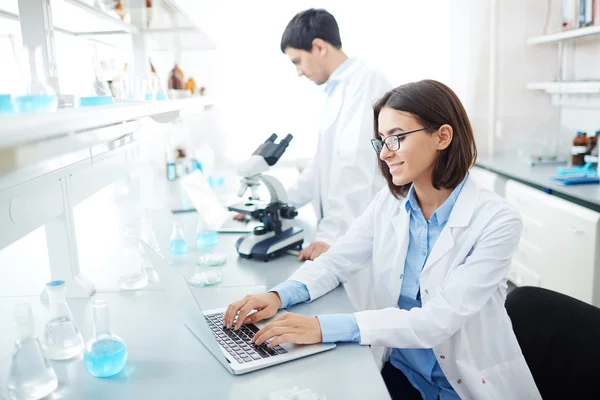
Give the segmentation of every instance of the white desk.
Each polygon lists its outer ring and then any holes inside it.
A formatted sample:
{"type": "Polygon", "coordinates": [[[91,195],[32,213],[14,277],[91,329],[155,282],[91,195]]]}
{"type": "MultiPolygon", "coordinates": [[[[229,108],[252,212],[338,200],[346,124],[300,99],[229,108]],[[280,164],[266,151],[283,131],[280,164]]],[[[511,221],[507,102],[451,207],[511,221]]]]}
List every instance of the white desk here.
{"type": "MultiPolygon", "coordinates": [[[[164,293],[154,285],[142,291],[97,293],[90,299],[70,299],[69,304],[85,338],[91,336],[91,316],[90,303],[93,298],[103,298],[109,302],[113,331],[124,339],[128,347],[129,359],[126,370],[111,379],[98,379],[88,374],[81,361],[53,362],[60,381],[59,389],[50,397],[56,399],[204,399],[263,399],[271,392],[296,386],[324,394],[329,399],[390,399],[368,347],[351,344],[341,344],[334,350],[279,365],[240,376],[231,376],[169,309],[164,293]]],[[[247,294],[264,292],[287,277],[300,266],[295,257],[287,256],[267,263],[238,259],[233,244],[238,235],[222,235],[218,249],[228,254],[228,264],[223,267],[223,282],[217,286],[193,289],[202,306],[209,308],[223,307],[247,294]]],[[[27,301],[32,302],[40,335],[47,314],[38,297],[0,299],[0,354],[3,358],[14,334],[6,334],[12,327],[13,305],[18,302],[27,301]]],[[[342,287],[338,288],[314,303],[295,306],[291,311],[309,315],[339,312],[351,312],[352,308],[342,287]]],[[[161,249],[167,244],[170,233],[169,214],[155,217],[161,249]]],[[[172,260],[183,269],[191,269],[197,253],[172,260]]],[[[185,229],[188,240],[193,233],[193,221],[185,229]]],[[[191,214],[189,220],[196,220],[191,214]]],[[[3,373],[0,378],[6,380],[3,373]]]]}

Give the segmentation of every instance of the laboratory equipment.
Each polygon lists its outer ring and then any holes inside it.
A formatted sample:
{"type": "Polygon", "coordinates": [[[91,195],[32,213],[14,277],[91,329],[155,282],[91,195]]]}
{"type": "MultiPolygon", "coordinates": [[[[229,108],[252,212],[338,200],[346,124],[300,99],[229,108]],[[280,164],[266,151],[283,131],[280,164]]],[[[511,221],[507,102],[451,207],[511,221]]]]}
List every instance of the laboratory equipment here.
{"type": "Polygon", "coordinates": [[[201,212],[199,214],[198,222],[196,230],[196,245],[199,250],[210,248],[218,244],[219,238],[216,228],[211,226],[203,216],[201,212]]]}
{"type": "Polygon", "coordinates": [[[21,68],[26,78],[25,83],[20,90],[14,97],[13,101],[16,111],[25,113],[36,112],[46,112],[57,111],[58,102],[55,90],[48,84],[47,77],[44,72],[42,56],[40,47],[34,48],[27,48],[23,51],[21,59],[21,68]]]}
{"type": "Polygon", "coordinates": [[[227,260],[226,254],[218,253],[211,253],[207,254],[204,254],[198,257],[196,264],[200,266],[220,266],[226,264],[227,260]]]}
{"type": "Polygon", "coordinates": [[[173,223],[173,230],[171,236],[169,247],[169,252],[175,254],[182,254],[187,253],[189,249],[187,244],[185,238],[180,222],[176,219],[173,223]]]}
{"type": "Polygon", "coordinates": [[[586,132],[578,131],[574,139],[572,144],[571,151],[572,157],[571,162],[573,166],[582,166],[585,164],[584,157],[588,150],[589,142],[586,132]]]}
{"type": "Polygon", "coordinates": [[[281,158],[293,136],[289,134],[276,145],[277,134],[272,134],[265,142],[258,147],[249,159],[238,168],[237,173],[243,177],[238,195],[243,196],[247,189],[251,188],[251,194],[248,201],[239,203],[228,207],[228,210],[249,215],[254,219],[261,221],[262,225],[255,227],[253,234],[242,237],[236,242],[236,248],[241,257],[250,258],[266,261],[284,253],[288,250],[301,248],[304,238],[303,230],[292,225],[291,220],[298,215],[296,208],[287,204],[287,193],[281,183],[275,178],[264,173],[281,158]],[[261,201],[258,196],[258,186],[262,183],[266,185],[271,197],[269,202],[261,201]]]}
{"type": "Polygon", "coordinates": [[[119,287],[123,290],[138,290],[148,285],[148,277],[143,266],[143,260],[139,250],[140,239],[139,232],[135,230],[132,225],[127,224],[124,226],[123,241],[123,251],[121,257],[121,261],[124,271],[123,275],[119,278],[119,287]]]}
{"type": "Polygon", "coordinates": [[[15,322],[18,339],[16,341],[7,383],[8,395],[10,399],[19,400],[35,400],[40,399],[52,393],[58,386],[58,381],[56,373],[44,355],[39,341],[35,335],[34,322],[30,304],[25,303],[15,305],[15,322]]]}
{"type": "Polygon", "coordinates": [[[75,103],[79,107],[87,107],[113,105],[114,101],[113,97],[107,82],[104,77],[104,73],[100,63],[93,56],[87,69],[86,67],[79,78],[79,82],[77,86],[78,90],[75,103]]]}
{"type": "Polygon", "coordinates": [[[110,319],[108,305],[104,300],[95,300],[92,305],[93,313],[93,329],[94,335],[86,344],[84,354],[84,364],[86,368],[93,376],[103,378],[112,376],[121,372],[125,367],[127,362],[128,354],[127,348],[123,340],[118,336],[112,333],[110,327],[110,319]]]}
{"type": "Polygon", "coordinates": [[[59,280],[46,283],[46,289],[49,301],[50,311],[50,317],[45,326],[43,341],[44,350],[47,358],[53,360],[65,360],[79,355],[83,349],[84,345],[84,340],[75,323],[70,309],[66,302],[66,285],[64,281],[59,280]]]}
{"type": "Polygon", "coordinates": [[[196,267],[196,270],[192,276],[188,277],[188,282],[193,286],[198,287],[211,286],[220,283],[222,279],[222,275],[221,271],[215,270],[202,270],[198,267],[196,267]]]}

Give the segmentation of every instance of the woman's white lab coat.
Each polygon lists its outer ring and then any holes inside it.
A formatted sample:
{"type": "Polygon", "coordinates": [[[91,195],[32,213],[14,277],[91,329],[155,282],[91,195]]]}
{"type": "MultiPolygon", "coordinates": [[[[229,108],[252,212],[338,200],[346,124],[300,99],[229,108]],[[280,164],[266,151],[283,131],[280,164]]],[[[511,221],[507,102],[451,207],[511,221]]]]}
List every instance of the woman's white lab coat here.
{"type": "MultiPolygon", "coordinates": [[[[310,202],[313,206],[319,221],[314,241],[321,241],[330,245],[345,234],[351,224],[365,209],[385,182],[378,170],[377,158],[369,142],[373,137],[373,104],[386,92],[392,89],[392,85],[382,73],[367,66],[360,60],[351,58],[349,67],[340,72],[334,72],[326,84],[327,97],[322,114],[319,128],[320,132],[315,157],[303,171],[295,185],[288,189],[288,202],[298,208],[310,202]]],[[[359,274],[354,280],[344,286],[356,309],[363,310],[367,307],[369,288],[368,282],[364,274],[359,274]]]]}
{"type": "Polygon", "coordinates": [[[326,253],[313,262],[307,262],[289,279],[305,283],[313,300],[323,295],[351,277],[356,271],[371,264],[377,309],[355,313],[363,345],[381,346],[382,362],[388,358],[392,348],[432,348],[445,376],[462,399],[537,399],[541,398],[514,334],[511,323],[504,306],[506,295],[506,279],[513,254],[517,248],[522,227],[519,214],[500,197],[479,187],[471,178],[467,178],[447,223],[436,242],[420,276],[422,307],[409,311],[398,309],[397,304],[401,287],[408,244],[409,215],[402,200],[395,199],[387,188],[381,190],[365,212],[356,220],[347,233],[326,253]]]}

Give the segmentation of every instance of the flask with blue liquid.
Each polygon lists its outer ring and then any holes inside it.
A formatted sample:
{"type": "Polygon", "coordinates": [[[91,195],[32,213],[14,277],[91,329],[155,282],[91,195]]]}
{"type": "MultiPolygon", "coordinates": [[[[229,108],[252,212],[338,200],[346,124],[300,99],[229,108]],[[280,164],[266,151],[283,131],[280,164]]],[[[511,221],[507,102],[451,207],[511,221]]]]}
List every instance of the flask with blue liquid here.
{"type": "Polygon", "coordinates": [[[196,242],[197,248],[201,250],[204,249],[210,248],[218,244],[219,239],[218,232],[208,224],[204,216],[200,214],[196,231],[196,242]]]}
{"type": "Polygon", "coordinates": [[[169,252],[173,254],[183,254],[188,252],[189,248],[185,240],[185,236],[184,235],[183,230],[179,222],[176,219],[173,223],[173,229],[169,246],[169,252]]]}
{"type": "Polygon", "coordinates": [[[26,82],[21,91],[15,94],[13,101],[14,107],[17,112],[25,113],[46,112],[56,111],[58,104],[56,93],[50,85],[42,67],[43,63],[41,49],[38,47],[34,48],[27,48],[23,53],[23,57],[21,61],[21,68],[27,77],[26,82]]]}
{"type": "Polygon", "coordinates": [[[86,344],[84,355],[84,364],[86,369],[95,377],[104,378],[113,376],[121,372],[126,366],[128,355],[127,347],[122,339],[111,332],[108,305],[104,300],[97,300],[92,304],[93,312],[93,317],[94,335],[86,344]]]}

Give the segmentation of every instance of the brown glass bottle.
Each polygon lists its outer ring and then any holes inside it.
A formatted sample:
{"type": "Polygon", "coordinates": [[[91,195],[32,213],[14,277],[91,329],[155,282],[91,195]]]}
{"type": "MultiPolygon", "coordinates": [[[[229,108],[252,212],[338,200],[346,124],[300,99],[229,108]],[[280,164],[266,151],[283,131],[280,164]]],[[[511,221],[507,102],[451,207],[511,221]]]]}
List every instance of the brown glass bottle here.
{"type": "Polygon", "coordinates": [[[573,141],[572,146],[571,152],[572,156],[572,166],[581,166],[585,164],[584,157],[588,149],[589,141],[585,132],[578,131],[573,141]]]}

